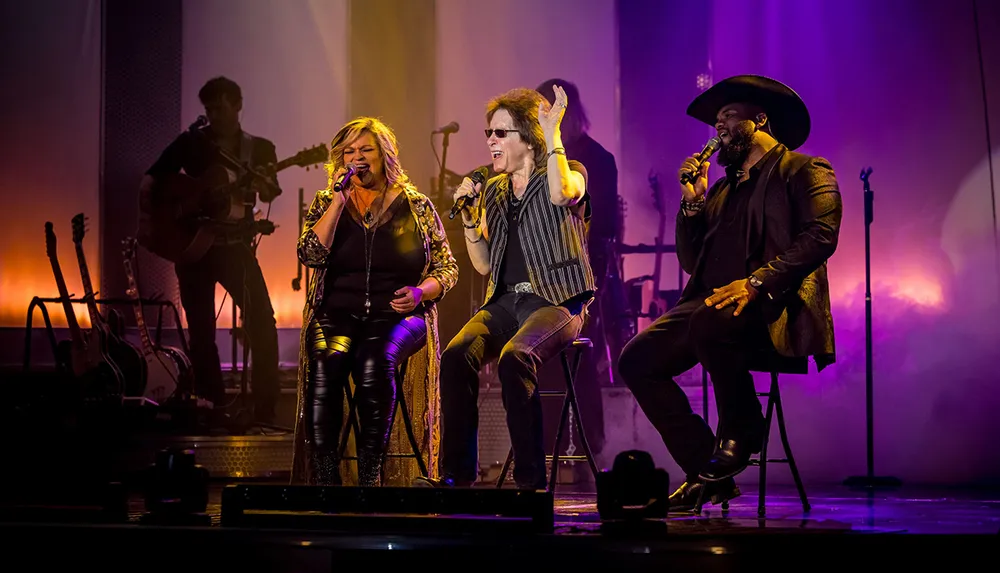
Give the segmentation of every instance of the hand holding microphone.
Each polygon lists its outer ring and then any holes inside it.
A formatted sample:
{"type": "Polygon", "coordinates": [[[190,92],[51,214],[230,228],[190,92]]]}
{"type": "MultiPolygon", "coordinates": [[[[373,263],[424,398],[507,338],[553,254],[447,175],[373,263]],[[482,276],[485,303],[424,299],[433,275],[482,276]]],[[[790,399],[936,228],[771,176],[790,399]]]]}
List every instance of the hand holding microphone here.
{"type": "Polygon", "coordinates": [[[358,171],[352,163],[349,163],[336,170],[333,176],[334,183],[333,188],[334,193],[331,193],[332,201],[335,206],[345,206],[353,191],[350,181],[351,177],[358,171]]]}
{"type": "Polygon", "coordinates": [[[333,189],[337,192],[342,192],[350,189],[350,180],[358,171],[357,167],[352,163],[348,163],[336,171],[334,175],[334,184],[333,189]]]}
{"type": "Polygon", "coordinates": [[[483,166],[473,172],[470,177],[464,178],[462,182],[456,190],[453,196],[455,202],[449,214],[449,219],[453,219],[456,215],[464,209],[474,204],[486,179],[488,172],[487,167],[483,166]]]}
{"type": "Polygon", "coordinates": [[[701,152],[686,159],[683,163],[678,173],[682,191],[682,198],[687,201],[698,201],[705,195],[708,185],[708,170],[711,164],[706,160],[717,151],[721,143],[719,137],[713,137],[706,144],[701,152]]]}

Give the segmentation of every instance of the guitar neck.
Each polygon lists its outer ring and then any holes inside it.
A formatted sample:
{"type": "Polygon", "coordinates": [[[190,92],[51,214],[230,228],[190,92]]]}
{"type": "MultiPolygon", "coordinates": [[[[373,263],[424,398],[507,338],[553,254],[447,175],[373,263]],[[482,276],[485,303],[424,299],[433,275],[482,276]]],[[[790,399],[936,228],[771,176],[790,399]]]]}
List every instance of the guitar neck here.
{"type": "Polygon", "coordinates": [[[123,260],[129,287],[128,291],[134,302],[133,307],[144,354],[152,354],[155,350],[152,342],[145,322],[139,293],[134,275],[133,268],[130,260],[127,257],[123,260]]]}
{"type": "Polygon", "coordinates": [[[62,302],[72,343],[75,347],[82,348],[85,344],[81,329],[75,315],[75,311],[73,305],[70,301],[70,296],[58,261],[54,258],[50,257],[50,261],[62,302]]]}
{"type": "MultiPolygon", "coordinates": [[[[663,254],[662,249],[658,248],[656,252],[654,261],[653,284],[653,293],[654,297],[659,296],[660,285],[661,281],[662,261],[663,254]]],[[[662,247],[665,237],[666,218],[661,213],[657,238],[656,243],[658,247],[662,247]]]]}
{"type": "Polygon", "coordinates": [[[92,325],[95,327],[100,324],[103,320],[98,310],[92,286],[87,263],[82,243],[76,242],[75,244],[77,256],[81,274],[81,278],[84,290],[87,307],[92,325]]]}

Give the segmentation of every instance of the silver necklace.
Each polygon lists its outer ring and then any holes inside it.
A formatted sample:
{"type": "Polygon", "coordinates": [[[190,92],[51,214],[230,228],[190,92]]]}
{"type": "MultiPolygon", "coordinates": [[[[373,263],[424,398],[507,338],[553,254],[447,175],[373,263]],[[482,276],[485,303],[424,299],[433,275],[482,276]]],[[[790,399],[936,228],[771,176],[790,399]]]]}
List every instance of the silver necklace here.
{"type": "MultiPolygon", "coordinates": [[[[373,254],[374,240],[378,225],[372,225],[376,220],[371,208],[374,203],[374,201],[369,206],[362,218],[363,223],[366,270],[365,313],[366,317],[370,312],[370,271],[373,254]],[[371,227],[371,238],[369,242],[368,231],[371,227]]],[[[381,216],[381,212],[388,189],[384,189],[379,199],[379,206],[377,210],[381,216]]]]}

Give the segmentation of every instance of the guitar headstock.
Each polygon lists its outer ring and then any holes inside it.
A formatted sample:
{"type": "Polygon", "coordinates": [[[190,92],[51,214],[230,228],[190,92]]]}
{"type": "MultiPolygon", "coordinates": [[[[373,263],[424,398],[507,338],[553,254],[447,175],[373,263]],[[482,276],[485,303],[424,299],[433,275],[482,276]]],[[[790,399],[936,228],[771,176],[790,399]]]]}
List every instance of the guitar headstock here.
{"type": "Polygon", "coordinates": [[[51,259],[55,259],[57,256],[57,245],[56,236],[54,232],[54,227],[52,222],[46,222],[45,225],[46,250],[47,256],[51,259]]]}
{"type": "Polygon", "coordinates": [[[326,162],[329,157],[329,151],[326,144],[320,144],[307,149],[304,149],[293,156],[286,161],[290,164],[308,169],[315,166],[326,162]]]}
{"type": "Polygon", "coordinates": [[[84,237],[86,232],[86,218],[82,212],[72,218],[72,223],[73,243],[82,243],[84,237]]]}
{"type": "Polygon", "coordinates": [[[658,213],[663,214],[665,207],[665,203],[658,177],[658,175],[655,171],[651,170],[648,176],[648,182],[650,187],[654,205],[658,213]]]}
{"type": "Polygon", "coordinates": [[[872,167],[868,167],[861,170],[860,178],[863,182],[865,191],[869,191],[870,187],[869,178],[872,172],[872,167]]]}

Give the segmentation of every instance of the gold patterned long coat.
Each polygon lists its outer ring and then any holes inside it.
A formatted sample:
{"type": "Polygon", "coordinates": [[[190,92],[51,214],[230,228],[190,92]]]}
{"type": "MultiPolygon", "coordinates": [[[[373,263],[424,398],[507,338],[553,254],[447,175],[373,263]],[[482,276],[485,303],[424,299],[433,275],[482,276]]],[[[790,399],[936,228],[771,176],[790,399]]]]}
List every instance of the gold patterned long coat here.
{"type": "MultiPolygon", "coordinates": [[[[436,304],[458,281],[458,267],[449,245],[443,225],[430,200],[411,185],[406,185],[403,190],[425,248],[425,265],[422,278],[433,277],[442,285],[442,292],[438,299],[426,303],[425,315],[427,338],[426,345],[407,360],[402,390],[413,422],[413,429],[431,477],[436,477],[440,452],[440,402],[439,381],[440,343],[437,330],[438,314],[436,304]]],[[[295,425],[291,479],[293,484],[313,484],[315,480],[312,445],[306,403],[309,361],[308,342],[309,327],[322,301],[327,260],[330,251],[319,240],[312,228],[331,205],[333,191],[324,188],[317,193],[306,215],[297,248],[299,260],[313,270],[308,283],[301,330],[297,390],[298,394],[295,425]]],[[[415,459],[386,457],[384,473],[384,485],[405,486],[420,474],[415,459]]],[[[388,453],[411,453],[403,422],[397,417],[390,438],[388,453]]],[[[353,460],[341,462],[341,473],[345,485],[357,483],[357,468],[353,460]]],[[[355,455],[353,430],[345,457],[355,455]]]]}

